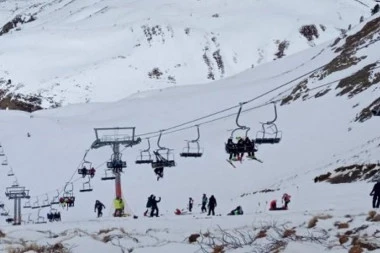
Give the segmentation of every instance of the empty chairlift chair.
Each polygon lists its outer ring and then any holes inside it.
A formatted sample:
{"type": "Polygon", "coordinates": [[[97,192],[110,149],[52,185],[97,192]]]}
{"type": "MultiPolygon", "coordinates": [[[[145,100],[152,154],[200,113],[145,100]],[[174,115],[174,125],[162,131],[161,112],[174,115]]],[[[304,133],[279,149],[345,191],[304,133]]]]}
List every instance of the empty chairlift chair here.
{"type": "Polygon", "coordinates": [[[90,176],[89,176],[87,181],[83,183],[82,189],[78,190],[81,192],[91,192],[93,190],[90,183],[91,179],[90,176]]]}
{"type": "Polygon", "coordinates": [[[40,215],[41,209],[39,209],[37,214],[37,218],[35,222],[33,223],[38,224],[43,224],[48,222],[44,219],[46,218],[40,215]]]}
{"type": "Polygon", "coordinates": [[[52,205],[56,205],[60,203],[59,200],[59,192],[57,189],[57,195],[53,196],[52,201],[49,203],[52,205]]]}
{"type": "Polygon", "coordinates": [[[46,194],[46,198],[44,199],[42,204],[41,207],[41,208],[50,207],[51,206],[51,202],[49,202],[48,194],[46,194]]]}
{"type": "Polygon", "coordinates": [[[137,164],[151,164],[153,161],[152,156],[150,152],[150,142],[149,138],[147,138],[148,146],[148,148],[144,150],[140,150],[140,154],[137,158],[135,162],[137,164]]]}
{"type": "Polygon", "coordinates": [[[105,170],[105,174],[102,178],[101,176],[101,180],[105,181],[108,180],[114,180],[116,177],[112,170],[111,169],[107,169],[105,170]]]}
{"type": "Polygon", "coordinates": [[[203,152],[203,151],[200,147],[199,143],[200,135],[199,127],[197,124],[197,138],[193,140],[186,140],[187,144],[187,147],[184,148],[182,153],[180,153],[180,156],[183,157],[192,157],[197,158],[202,156],[203,152]],[[193,147],[195,143],[196,147],[193,147]]]}
{"type": "Polygon", "coordinates": [[[277,126],[276,126],[275,122],[277,119],[277,110],[276,105],[273,101],[274,106],[275,116],[273,120],[262,123],[262,130],[258,132],[257,131],[255,142],[257,144],[278,144],[280,141],[282,137],[282,132],[278,130],[277,126]]]}

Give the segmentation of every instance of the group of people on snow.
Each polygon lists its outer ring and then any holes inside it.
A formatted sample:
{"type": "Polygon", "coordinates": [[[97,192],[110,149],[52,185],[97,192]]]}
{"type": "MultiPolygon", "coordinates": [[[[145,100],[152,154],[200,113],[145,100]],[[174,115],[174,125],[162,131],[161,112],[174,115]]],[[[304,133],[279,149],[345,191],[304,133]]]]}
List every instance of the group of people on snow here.
{"type": "Polygon", "coordinates": [[[251,158],[255,158],[255,152],[258,150],[255,148],[255,144],[253,139],[251,140],[247,136],[245,137],[237,137],[237,143],[234,143],[232,138],[229,138],[226,145],[226,150],[229,154],[229,160],[236,161],[242,161],[245,152],[246,154],[247,152],[247,157],[251,158]]]}
{"type": "Polygon", "coordinates": [[[153,216],[159,217],[159,211],[158,206],[157,204],[161,201],[161,197],[160,196],[157,200],[155,195],[151,194],[148,198],[146,205],[147,210],[144,212],[144,216],[148,216],[148,213],[150,217],[155,217],[153,216]]]}

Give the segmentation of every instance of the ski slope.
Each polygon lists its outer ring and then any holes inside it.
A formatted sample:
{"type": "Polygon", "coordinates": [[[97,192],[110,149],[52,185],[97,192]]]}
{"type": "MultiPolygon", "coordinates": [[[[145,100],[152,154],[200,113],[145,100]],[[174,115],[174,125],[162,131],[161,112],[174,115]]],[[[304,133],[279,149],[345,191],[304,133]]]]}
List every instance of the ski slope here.
{"type": "Polygon", "coordinates": [[[229,0],[217,1],[196,1],[148,0],[140,1],[100,0],[96,1],[60,0],[51,1],[41,0],[25,1],[10,0],[0,2],[0,25],[4,24],[18,15],[28,18],[33,15],[37,20],[19,25],[14,29],[0,37],[0,78],[13,80],[9,92],[43,97],[41,106],[45,108],[76,103],[116,101],[138,92],[190,84],[201,84],[229,77],[246,70],[277,59],[280,45],[283,42],[283,55],[288,56],[338,37],[345,30],[358,25],[361,16],[367,19],[374,4],[372,0],[355,1],[295,0],[285,2],[244,0],[237,3],[229,0]],[[305,25],[314,25],[318,35],[312,37],[310,41],[300,34],[299,30],[305,25]],[[156,74],[149,75],[156,68],[156,74]]]}
{"type": "MultiPolygon", "coordinates": [[[[283,97],[310,72],[331,61],[337,55],[326,43],[308,50],[219,81],[203,85],[189,85],[139,93],[116,102],[79,104],[29,113],[8,110],[0,111],[1,130],[0,140],[10,166],[3,166],[0,174],[1,192],[16,180],[31,191],[31,202],[42,201],[48,194],[49,200],[69,181],[74,181],[75,207],[68,210],[57,207],[61,212],[63,222],[42,225],[27,224],[14,228],[1,219],[1,229],[7,236],[1,240],[0,251],[7,252],[8,247],[16,247],[26,241],[41,245],[62,243],[73,252],[128,252],[199,252],[201,246],[208,252],[213,252],[206,242],[189,244],[186,239],[190,234],[209,231],[214,235],[220,234],[222,229],[229,231],[259,231],[266,227],[269,235],[258,241],[256,247],[246,246],[236,249],[226,248],[226,252],[270,252],[263,249],[274,240],[284,239],[278,234],[278,228],[295,229],[298,236],[322,238],[320,243],[288,239],[284,252],[320,252],[328,249],[332,252],[347,252],[351,242],[340,244],[336,235],[364,225],[369,225],[359,233],[367,233],[372,241],[377,228],[376,223],[366,220],[371,204],[369,193],[374,185],[364,181],[348,184],[313,183],[315,177],[342,166],[357,164],[379,163],[380,152],[378,127],[380,118],[372,118],[362,123],[354,122],[355,117],[363,107],[378,97],[378,84],[351,97],[335,95],[340,91],[332,84],[332,91],[321,97],[295,101],[281,107],[278,100],[278,119],[276,123],[283,136],[281,143],[274,145],[260,145],[257,155],[264,163],[245,160],[232,168],[225,160],[228,156],[224,150],[224,144],[236,125],[235,121],[240,102],[252,101],[243,105],[243,109],[253,109],[240,114],[239,123],[250,127],[249,136],[255,137],[263,122],[274,119],[273,101],[283,97]],[[97,170],[97,174],[91,182],[94,192],[79,194],[83,181],[77,173],[85,153],[95,139],[94,127],[135,126],[137,135],[163,130],[230,107],[235,107],[208,119],[191,122],[191,128],[162,136],[161,145],[174,149],[177,166],[165,169],[165,177],[158,182],[150,166],[133,164],[141,149],[146,149],[146,142],[123,150],[123,158],[129,164],[122,175],[123,196],[131,213],[140,218],[113,218],[114,183],[100,180],[112,152],[109,147],[89,151],[85,159],[91,161],[97,170]],[[188,140],[196,137],[196,124],[200,125],[200,142],[205,154],[199,159],[182,158],[178,155],[188,140]],[[199,212],[202,193],[215,196],[218,203],[215,211],[221,215],[210,218],[199,212]],[[143,218],[147,197],[151,194],[162,197],[159,207],[162,218],[143,218]],[[273,199],[279,200],[285,191],[292,196],[289,212],[268,212],[268,203],[273,199]],[[189,197],[195,200],[193,215],[174,216],[175,208],[185,208],[189,197]],[[92,207],[97,199],[106,205],[103,218],[97,219],[92,207]],[[312,217],[322,214],[332,217],[318,222],[316,227],[308,229],[307,224],[312,217]],[[240,204],[246,214],[240,217],[225,215],[240,204]],[[349,229],[337,229],[336,222],[349,223],[349,229]],[[15,174],[14,178],[6,176],[11,165],[15,174]],[[229,114],[233,116],[211,122],[206,122],[229,114]],[[296,80],[284,86],[289,80],[296,80]],[[262,190],[273,190],[266,193],[262,190]]],[[[380,43],[374,43],[361,51],[371,56],[349,68],[321,80],[314,80],[312,88],[353,73],[375,58],[380,43]]],[[[37,219],[37,210],[24,210],[24,221],[37,219]]],[[[12,210],[12,203],[2,196],[1,200],[12,210]]],[[[152,148],[156,148],[157,139],[151,138],[152,148]]],[[[41,209],[40,214],[45,216],[49,209],[41,209]]],[[[353,34],[360,30],[364,24],[354,29],[353,34]]]]}

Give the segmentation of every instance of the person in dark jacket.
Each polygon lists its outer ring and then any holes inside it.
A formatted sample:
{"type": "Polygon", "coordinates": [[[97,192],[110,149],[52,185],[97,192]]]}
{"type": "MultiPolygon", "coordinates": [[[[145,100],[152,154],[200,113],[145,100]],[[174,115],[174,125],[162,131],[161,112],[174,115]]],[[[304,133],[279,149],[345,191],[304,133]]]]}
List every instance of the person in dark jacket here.
{"type": "Polygon", "coordinates": [[[243,210],[241,206],[239,206],[237,207],[229,213],[226,215],[243,215],[243,210]]]}
{"type": "Polygon", "coordinates": [[[189,212],[192,212],[193,205],[193,201],[194,202],[192,198],[190,196],[189,200],[188,207],[189,212]]]}
{"type": "Polygon", "coordinates": [[[208,213],[208,217],[212,212],[213,217],[215,214],[215,207],[217,206],[217,202],[214,196],[215,195],[211,195],[211,196],[208,203],[208,209],[209,207],[208,213]]]}
{"type": "Polygon", "coordinates": [[[151,200],[151,212],[150,217],[156,216],[157,218],[159,215],[159,210],[157,204],[158,203],[161,201],[161,197],[160,196],[158,200],[157,201],[155,196],[153,196],[151,200]]]}
{"type": "Polygon", "coordinates": [[[229,160],[235,160],[237,155],[236,150],[236,145],[233,141],[232,138],[229,138],[226,145],[226,150],[229,154],[229,160]]]}
{"type": "Polygon", "coordinates": [[[154,171],[157,176],[157,181],[161,178],[163,178],[164,174],[164,167],[158,167],[154,169],[154,171]]]}
{"type": "Polygon", "coordinates": [[[98,200],[96,200],[94,208],[94,212],[98,211],[97,212],[97,217],[99,217],[97,218],[102,217],[103,213],[102,212],[103,207],[105,210],[105,205],[101,202],[98,200]]]}
{"type": "Polygon", "coordinates": [[[373,196],[372,204],[373,208],[379,208],[380,206],[380,181],[378,181],[374,186],[372,192],[371,190],[370,196],[373,196]]]}
{"type": "Polygon", "coordinates": [[[201,211],[202,213],[207,212],[206,206],[208,201],[208,199],[206,195],[207,194],[203,194],[202,198],[202,202],[201,211]]]}

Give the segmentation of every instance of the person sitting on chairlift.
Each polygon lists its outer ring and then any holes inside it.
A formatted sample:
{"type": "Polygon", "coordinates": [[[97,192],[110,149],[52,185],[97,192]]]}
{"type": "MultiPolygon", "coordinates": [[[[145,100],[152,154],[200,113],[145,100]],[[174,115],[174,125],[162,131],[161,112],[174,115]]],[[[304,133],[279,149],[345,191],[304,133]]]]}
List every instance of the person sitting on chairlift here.
{"type": "Polygon", "coordinates": [[[250,158],[255,158],[255,154],[254,152],[258,151],[255,148],[255,144],[253,138],[251,141],[247,136],[245,140],[246,141],[244,141],[246,149],[247,150],[248,150],[247,154],[249,155],[246,155],[250,158]]]}
{"type": "Polygon", "coordinates": [[[87,174],[87,168],[84,166],[82,169],[82,177],[84,178],[87,174]]]}
{"type": "Polygon", "coordinates": [[[236,145],[233,141],[232,138],[229,138],[226,145],[227,152],[229,152],[229,160],[235,160],[237,155],[236,150],[236,145]]]}
{"type": "Polygon", "coordinates": [[[242,137],[237,137],[238,141],[236,145],[239,152],[240,150],[241,152],[239,155],[238,153],[237,160],[242,161],[242,159],[244,155],[245,151],[244,153],[245,147],[245,143],[242,137]]]}
{"type": "Polygon", "coordinates": [[[89,171],[90,176],[92,179],[95,175],[95,171],[96,171],[93,166],[89,171]]]}
{"type": "Polygon", "coordinates": [[[157,181],[161,178],[163,178],[164,174],[164,167],[158,167],[154,169],[154,171],[157,176],[157,181]]]}

